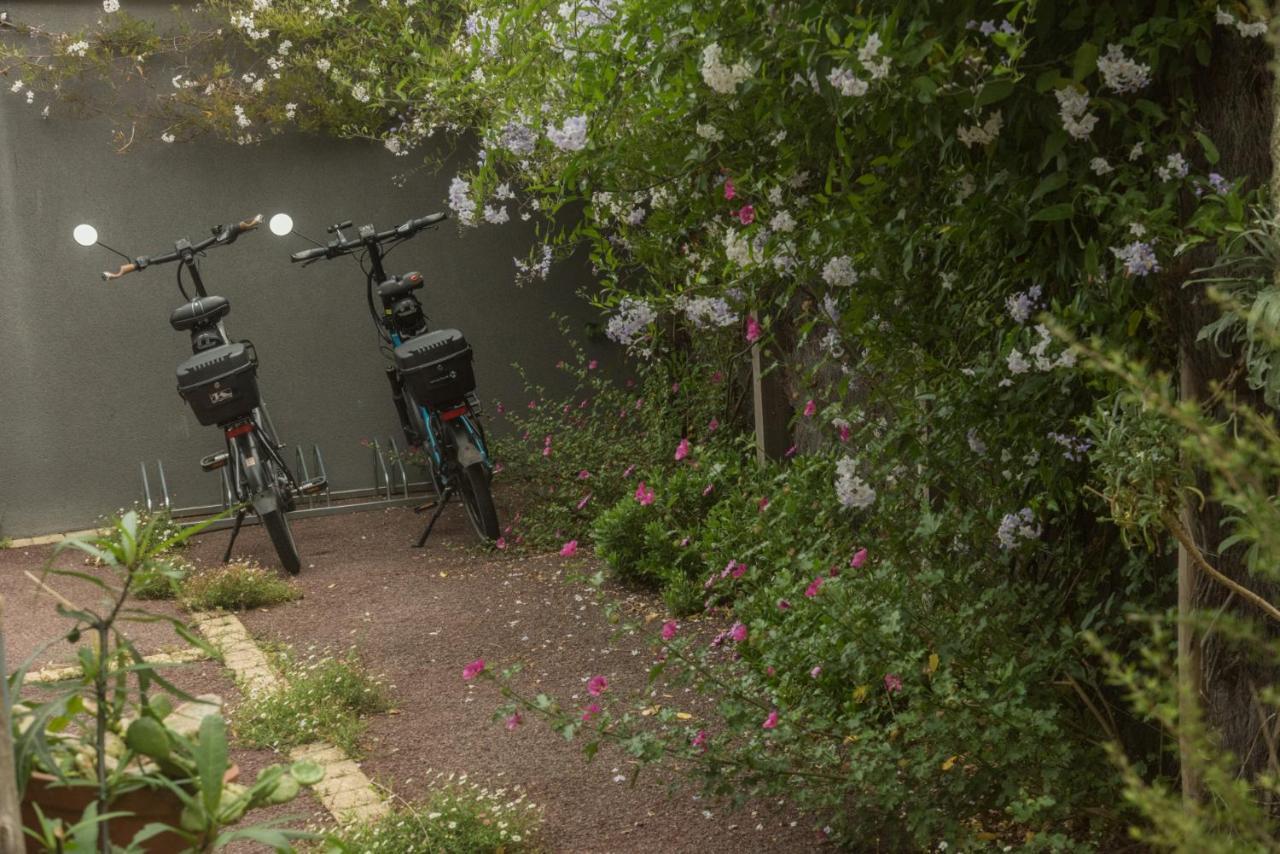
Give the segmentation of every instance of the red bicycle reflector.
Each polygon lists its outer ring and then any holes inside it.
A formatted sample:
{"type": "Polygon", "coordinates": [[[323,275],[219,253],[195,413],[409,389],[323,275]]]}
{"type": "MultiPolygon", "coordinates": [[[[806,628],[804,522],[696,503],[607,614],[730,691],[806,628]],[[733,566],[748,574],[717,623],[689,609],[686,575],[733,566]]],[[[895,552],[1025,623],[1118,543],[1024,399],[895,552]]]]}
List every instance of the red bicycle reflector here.
{"type": "Polygon", "coordinates": [[[467,407],[463,406],[445,412],[441,414],[441,418],[445,421],[451,421],[467,413],[467,407]]]}
{"type": "Polygon", "coordinates": [[[253,428],[252,422],[247,422],[228,429],[226,433],[227,438],[233,438],[251,432],[253,428]]]}

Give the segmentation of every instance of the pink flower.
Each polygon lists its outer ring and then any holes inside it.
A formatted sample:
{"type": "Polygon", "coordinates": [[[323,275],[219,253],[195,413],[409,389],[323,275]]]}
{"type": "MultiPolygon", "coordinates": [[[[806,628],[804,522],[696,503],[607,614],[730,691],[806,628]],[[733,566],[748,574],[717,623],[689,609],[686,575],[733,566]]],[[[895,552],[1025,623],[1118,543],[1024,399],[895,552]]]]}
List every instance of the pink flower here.
{"type": "Polygon", "coordinates": [[[464,667],[462,673],[463,679],[469,681],[473,679],[485,669],[485,661],[482,659],[477,659],[464,667]]]}
{"type": "Polygon", "coordinates": [[[591,678],[588,683],[588,693],[593,696],[598,696],[608,688],[608,682],[605,676],[598,675],[591,678]]]}
{"type": "Polygon", "coordinates": [[[680,388],[680,382],[674,382],[671,387],[671,392],[674,394],[679,392],[680,388]]]}
{"type": "Polygon", "coordinates": [[[704,489],[702,493],[703,497],[710,495],[714,488],[714,484],[708,484],[704,489]]]}
{"type": "Polygon", "coordinates": [[[678,631],[678,622],[673,620],[668,620],[662,625],[661,636],[663,640],[668,641],[675,637],[678,631]]]}
{"type": "Polygon", "coordinates": [[[598,361],[594,359],[589,361],[587,366],[588,370],[595,370],[598,366],[598,361]]]}
{"type": "Polygon", "coordinates": [[[680,547],[687,547],[691,541],[691,537],[685,536],[680,542],[680,547]]]}
{"type": "Polygon", "coordinates": [[[781,610],[787,610],[791,608],[791,604],[788,600],[784,598],[780,598],[777,603],[777,607],[781,610]]]}
{"type": "Polygon", "coordinates": [[[530,400],[528,404],[528,409],[536,409],[537,405],[536,401],[532,400],[530,400]]]}
{"type": "Polygon", "coordinates": [[[840,425],[838,429],[839,433],[839,438],[842,443],[846,443],[850,440],[851,434],[851,425],[840,425]]]}
{"type": "Polygon", "coordinates": [[[721,383],[724,379],[724,374],[721,370],[717,370],[712,373],[710,380],[714,383],[721,383]]]}
{"type": "Polygon", "coordinates": [[[629,477],[636,468],[635,464],[630,464],[622,473],[622,477],[625,478],[629,477]]]}
{"type": "Polygon", "coordinates": [[[636,489],[635,496],[636,500],[643,506],[648,506],[654,503],[655,497],[654,489],[646,487],[645,481],[641,481],[636,489]]]}
{"type": "Polygon", "coordinates": [[[817,409],[815,401],[811,399],[809,399],[806,404],[803,411],[804,417],[811,417],[816,414],[817,409]]]}
{"type": "Polygon", "coordinates": [[[748,316],[746,323],[746,328],[745,337],[748,342],[753,343],[759,340],[762,335],[762,329],[757,319],[753,316],[748,316]]]}
{"type": "Polygon", "coordinates": [[[886,674],[884,677],[884,683],[886,690],[891,694],[902,690],[903,686],[901,678],[894,674],[886,674]]]}
{"type": "Polygon", "coordinates": [[[811,677],[815,679],[819,677],[822,671],[822,667],[818,665],[812,668],[809,674],[811,677]]]}
{"type": "Polygon", "coordinates": [[[746,626],[740,622],[735,622],[728,632],[728,637],[738,643],[744,642],[748,636],[748,631],[746,626]]]}
{"type": "Polygon", "coordinates": [[[576,539],[567,542],[563,545],[560,551],[560,557],[571,557],[575,555],[578,549],[578,543],[576,539]]]}
{"type": "Polygon", "coordinates": [[[776,709],[770,712],[762,724],[762,729],[773,729],[777,727],[779,720],[779,715],[776,709]]]}
{"type": "Polygon", "coordinates": [[[744,205],[741,209],[737,211],[737,215],[740,221],[743,225],[749,225],[755,220],[755,211],[753,205],[744,205]]]}
{"type": "Polygon", "coordinates": [[[509,731],[514,731],[523,721],[521,714],[517,711],[505,718],[505,728],[509,731]]]}
{"type": "Polygon", "coordinates": [[[552,452],[552,448],[548,445],[543,448],[542,452],[542,456],[546,457],[550,456],[552,452]]]}
{"type": "Polygon", "coordinates": [[[713,417],[707,426],[708,432],[715,432],[720,426],[717,418],[713,417]]]}
{"type": "Polygon", "coordinates": [[[735,578],[740,578],[748,571],[748,565],[741,563],[736,563],[730,574],[735,578]]]}
{"type": "Polygon", "coordinates": [[[816,596],[825,582],[825,577],[820,575],[819,575],[809,584],[805,591],[804,595],[809,598],[812,598],[816,596]]]}
{"type": "Polygon", "coordinates": [[[507,549],[507,543],[505,537],[500,536],[495,544],[496,548],[500,549],[507,549]]]}
{"type": "Polygon", "coordinates": [[[705,751],[708,738],[708,733],[704,730],[699,730],[691,740],[691,746],[705,751]]]}
{"type": "Polygon", "coordinates": [[[796,454],[797,450],[797,446],[793,444],[786,450],[784,454],[784,458],[790,458],[796,454]]]}
{"type": "Polygon", "coordinates": [[[589,493],[579,501],[577,505],[577,510],[583,510],[591,498],[593,494],[589,493]]]}
{"type": "Polygon", "coordinates": [[[868,550],[864,547],[855,552],[850,561],[850,566],[853,568],[859,568],[865,564],[868,556],[868,550]]]}
{"type": "Polygon", "coordinates": [[[498,415],[504,414],[506,410],[504,406],[500,401],[496,405],[496,410],[498,415]]]}
{"type": "Polygon", "coordinates": [[[679,462],[689,456],[690,446],[687,438],[682,438],[678,444],[675,452],[674,459],[679,462]]]}
{"type": "Polygon", "coordinates": [[[582,713],[581,720],[584,722],[590,721],[593,716],[600,713],[602,710],[598,704],[593,702],[586,707],[582,713]]]}
{"type": "Polygon", "coordinates": [[[732,200],[736,195],[736,188],[732,178],[726,178],[724,185],[724,196],[726,200],[732,200]]]}
{"type": "Polygon", "coordinates": [[[767,497],[762,497],[757,501],[758,511],[763,512],[768,506],[770,502],[767,497]]]}
{"type": "Polygon", "coordinates": [[[583,469],[578,474],[578,479],[582,480],[587,479],[591,477],[590,471],[583,469]]]}

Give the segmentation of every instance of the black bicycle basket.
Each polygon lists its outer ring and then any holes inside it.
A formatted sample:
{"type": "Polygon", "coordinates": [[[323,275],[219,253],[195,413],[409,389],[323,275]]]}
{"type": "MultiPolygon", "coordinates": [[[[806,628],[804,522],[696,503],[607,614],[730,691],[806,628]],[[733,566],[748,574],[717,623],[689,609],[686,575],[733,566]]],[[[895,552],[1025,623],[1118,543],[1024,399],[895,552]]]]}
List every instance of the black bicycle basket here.
{"type": "Polygon", "coordinates": [[[462,333],[455,329],[443,329],[417,336],[395,348],[395,362],[407,389],[418,404],[437,408],[460,402],[476,387],[472,358],[472,350],[462,333]]]}
{"type": "Polygon", "coordinates": [[[253,346],[247,342],[237,342],[216,347],[195,354],[177,368],[178,392],[189,403],[201,425],[223,424],[248,416],[260,401],[256,371],[257,359],[253,346]]]}

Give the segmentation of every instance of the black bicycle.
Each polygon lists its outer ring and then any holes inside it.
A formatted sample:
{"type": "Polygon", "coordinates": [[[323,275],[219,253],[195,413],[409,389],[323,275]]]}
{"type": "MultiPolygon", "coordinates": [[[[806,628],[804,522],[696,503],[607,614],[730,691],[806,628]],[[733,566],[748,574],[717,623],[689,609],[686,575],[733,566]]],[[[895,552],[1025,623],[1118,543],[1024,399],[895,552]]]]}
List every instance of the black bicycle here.
{"type": "MultiPolygon", "coordinates": [[[[392,359],[385,371],[408,446],[421,449],[438,496],[434,512],[417,544],[423,546],[447,503],[455,495],[460,495],[473,529],[482,540],[493,541],[500,537],[499,522],[491,491],[493,468],[483,427],[472,362],[472,348],[458,329],[428,330],[428,319],[416,294],[425,284],[420,272],[389,276],[382,265],[386,254],[397,244],[448,218],[439,212],[379,233],[372,225],[360,226],[355,236],[347,239],[342,230],[353,228],[350,220],[328,227],[334,239],[326,245],[293,253],[292,262],[309,262],[358,253],[365,276],[368,308],[381,338],[383,351],[392,359]]],[[[279,214],[272,221],[272,232],[286,234],[292,232],[292,219],[279,214]]]]}
{"type": "Polygon", "coordinates": [[[177,286],[188,302],[172,311],[169,321],[173,329],[190,333],[193,355],[177,368],[178,393],[185,399],[202,425],[222,428],[227,449],[201,459],[202,470],[214,471],[230,465],[228,480],[238,506],[230,541],[222,560],[229,561],[234,543],[250,507],[267,531],[283,567],[291,574],[298,574],[301,564],[286,513],[293,509],[296,495],[322,492],[326,482],[320,477],[299,484],[284,461],[277,436],[260,394],[257,375],[258,360],[252,342],[229,340],[222,320],[230,312],[230,303],[225,297],[207,294],[196,259],[212,247],[230,245],[243,233],[257,227],[263,221],[260,214],[251,220],[212,228],[212,236],[193,245],[186,237],[176,242],[174,251],[156,256],[140,256],[132,259],[98,242],[96,229],[86,224],[76,227],[74,237],[82,245],[101,245],[128,260],[115,272],[102,272],[104,282],[153,266],[178,260],[177,286]],[[184,281],[184,271],[189,274],[195,293],[188,294],[184,281]]]}

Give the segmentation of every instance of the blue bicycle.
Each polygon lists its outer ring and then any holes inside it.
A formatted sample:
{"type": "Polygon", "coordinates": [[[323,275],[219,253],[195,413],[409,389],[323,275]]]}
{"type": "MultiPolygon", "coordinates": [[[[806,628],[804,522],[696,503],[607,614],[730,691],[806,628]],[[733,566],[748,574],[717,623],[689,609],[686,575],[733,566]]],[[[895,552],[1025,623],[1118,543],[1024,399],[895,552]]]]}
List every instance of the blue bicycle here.
{"type": "MultiPolygon", "coordinates": [[[[434,213],[379,233],[372,225],[359,226],[354,237],[348,238],[342,232],[353,227],[351,220],[329,226],[330,243],[291,254],[292,262],[308,262],[357,254],[366,278],[366,296],[369,310],[390,361],[385,371],[408,446],[422,449],[438,498],[435,511],[417,544],[423,546],[447,503],[455,495],[460,496],[474,530],[485,541],[496,541],[501,533],[491,490],[493,470],[477,397],[471,347],[458,329],[428,330],[428,318],[416,294],[425,284],[420,272],[388,276],[382,262],[393,246],[448,218],[445,213],[434,213]]],[[[292,233],[292,219],[280,213],[271,219],[271,230],[278,235],[292,233]]]]}

